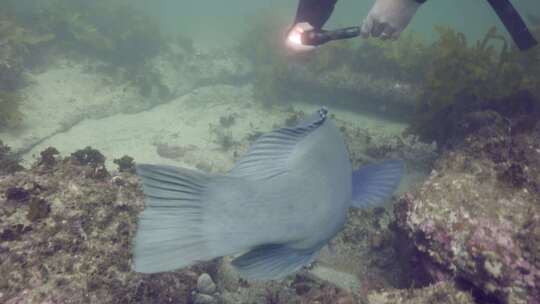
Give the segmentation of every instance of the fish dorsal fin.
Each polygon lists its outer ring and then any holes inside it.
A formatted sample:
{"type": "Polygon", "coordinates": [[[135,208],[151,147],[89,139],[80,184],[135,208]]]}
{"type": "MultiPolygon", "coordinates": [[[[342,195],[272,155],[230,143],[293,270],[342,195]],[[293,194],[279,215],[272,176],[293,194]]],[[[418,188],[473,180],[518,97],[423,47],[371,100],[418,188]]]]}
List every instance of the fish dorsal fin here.
{"type": "Polygon", "coordinates": [[[271,178],[283,174],[287,172],[287,160],[295,146],[300,140],[323,124],[327,116],[327,108],[321,108],[309,118],[301,122],[294,127],[289,127],[281,128],[265,134],[258,138],[248,151],[237,163],[229,173],[230,176],[248,178],[256,180],[271,178]]]}
{"type": "Polygon", "coordinates": [[[402,177],[404,169],[404,163],[399,160],[387,160],[380,163],[366,165],[353,172],[352,181],[352,203],[353,207],[359,208],[374,207],[383,204],[393,193],[398,187],[402,177]]]}
{"type": "Polygon", "coordinates": [[[232,265],[239,271],[242,277],[250,279],[266,280],[271,279],[280,279],[296,271],[302,267],[312,262],[317,251],[299,251],[282,244],[269,244],[259,246],[246,253],[232,261],[232,265]]]}

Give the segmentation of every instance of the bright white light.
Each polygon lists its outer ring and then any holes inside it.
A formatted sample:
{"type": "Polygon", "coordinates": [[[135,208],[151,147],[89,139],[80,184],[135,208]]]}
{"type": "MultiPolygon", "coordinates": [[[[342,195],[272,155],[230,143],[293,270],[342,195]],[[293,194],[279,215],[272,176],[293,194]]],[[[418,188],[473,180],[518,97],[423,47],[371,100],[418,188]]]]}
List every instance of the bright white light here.
{"type": "Polygon", "coordinates": [[[289,41],[295,44],[302,45],[302,40],[301,33],[297,31],[292,31],[289,36],[289,41]]]}
{"type": "Polygon", "coordinates": [[[290,49],[296,52],[300,52],[309,51],[315,49],[315,46],[307,45],[303,44],[302,40],[302,36],[304,32],[314,29],[309,23],[304,22],[295,25],[288,35],[286,39],[286,46],[290,49]]]}

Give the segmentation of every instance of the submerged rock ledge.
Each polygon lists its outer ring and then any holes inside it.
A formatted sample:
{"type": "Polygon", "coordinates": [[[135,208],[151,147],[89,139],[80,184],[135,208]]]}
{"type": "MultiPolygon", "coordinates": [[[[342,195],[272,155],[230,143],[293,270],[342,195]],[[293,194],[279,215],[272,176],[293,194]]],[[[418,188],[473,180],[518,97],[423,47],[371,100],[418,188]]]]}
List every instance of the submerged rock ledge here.
{"type": "MultiPolygon", "coordinates": [[[[447,151],[437,160],[430,178],[415,192],[403,196],[395,208],[397,225],[414,244],[423,266],[437,284],[419,289],[380,291],[376,281],[365,281],[358,292],[344,290],[331,283],[300,273],[281,282],[251,283],[225,276],[215,261],[174,272],[152,275],[135,274],[131,269],[131,243],[136,226],[136,219],[143,206],[143,198],[138,178],[130,172],[111,173],[104,167],[104,158],[98,151],[88,148],[62,159],[55,149],[47,149],[32,167],[0,177],[0,272],[0,303],[71,303],[166,302],[191,303],[200,273],[207,273],[217,285],[212,298],[219,303],[311,303],[400,303],[473,303],[467,289],[473,291],[476,303],[535,303],[540,297],[540,204],[540,123],[524,129],[514,128],[513,132],[500,125],[481,128],[457,147],[447,151]]],[[[381,252],[380,246],[393,237],[380,238],[375,234],[367,241],[364,227],[352,220],[350,225],[337,240],[348,242],[345,247],[368,242],[374,252],[381,252]]],[[[361,263],[350,256],[350,263],[361,263]]],[[[339,251],[344,246],[335,246],[339,251]]]]}
{"type": "Polygon", "coordinates": [[[164,303],[172,299],[185,299],[196,284],[197,275],[193,271],[173,272],[157,276],[137,274],[131,271],[131,240],[134,232],[137,214],[143,207],[142,195],[136,176],[129,174],[110,176],[98,159],[93,163],[83,165],[73,156],[62,160],[53,156],[35,164],[33,168],[0,178],[0,288],[0,303],[101,303],[142,302],[164,303]]]}
{"type": "Polygon", "coordinates": [[[482,128],[470,136],[457,148],[447,152],[435,162],[435,168],[428,179],[419,190],[402,198],[395,209],[399,227],[404,230],[424,257],[424,265],[435,280],[455,279],[472,285],[479,302],[524,303],[540,303],[540,122],[526,129],[492,125],[482,128]]]}
{"type": "MultiPolygon", "coordinates": [[[[9,304],[24,303],[190,303],[206,300],[216,303],[331,303],[393,303],[388,296],[377,296],[378,292],[373,288],[360,293],[346,290],[328,282],[302,272],[281,282],[247,282],[239,279],[230,271],[223,271],[229,263],[214,261],[200,264],[190,268],[172,272],[151,275],[135,273],[131,269],[131,243],[135,231],[137,215],[143,210],[143,197],[138,178],[130,172],[110,172],[105,168],[103,154],[89,147],[74,153],[69,157],[61,157],[53,147],[45,150],[31,168],[0,177],[0,272],[0,302],[9,304]],[[201,287],[201,276],[204,272],[211,277],[216,286],[207,290],[201,287]],[[367,300],[367,292],[377,300],[367,300]]],[[[402,294],[408,293],[408,298],[421,300],[433,297],[433,293],[427,289],[413,294],[413,291],[392,291],[402,294]]],[[[436,288],[442,292],[454,288],[436,288]]]]}

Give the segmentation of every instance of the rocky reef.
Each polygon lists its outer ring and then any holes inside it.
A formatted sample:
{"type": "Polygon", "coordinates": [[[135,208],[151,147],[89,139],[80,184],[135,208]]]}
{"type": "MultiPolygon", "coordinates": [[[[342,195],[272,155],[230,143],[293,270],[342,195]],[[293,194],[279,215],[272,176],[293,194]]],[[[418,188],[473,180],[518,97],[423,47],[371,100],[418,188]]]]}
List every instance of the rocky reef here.
{"type": "Polygon", "coordinates": [[[131,255],[131,241],[138,212],[143,208],[142,195],[137,178],[130,173],[110,175],[103,168],[103,157],[95,150],[89,148],[75,152],[71,157],[61,158],[54,149],[47,149],[32,168],[0,179],[0,289],[0,303],[99,303],[144,302],[165,303],[172,299],[185,303],[190,296],[190,292],[196,284],[197,274],[191,270],[160,275],[142,275],[130,271],[131,255]]]}
{"type": "Polygon", "coordinates": [[[405,195],[395,208],[398,226],[405,231],[420,253],[423,265],[434,280],[454,280],[472,290],[478,303],[540,303],[540,133],[540,123],[535,113],[527,115],[517,115],[501,123],[489,123],[481,126],[467,136],[464,141],[452,149],[447,150],[436,162],[430,177],[416,192],[405,195]]]}
{"type": "MultiPolygon", "coordinates": [[[[331,284],[311,278],[308,283],[301,277],[294,277],[284,282],[252,285],[233,276],[232,283],[225,280],[234,274],[217,276],[220,263],[213,262],[205,263],[181,271],[151,275],[138,274],[131,270],[131,243],[135,229],[137,215],[143,208],[143,198],[138,179],[131,171],[132,159],[125,156],[118,161],[119,171],[108,171],[104,166],[105,157],[97,150],[88,147],[74,152],[68,157],[62,157],[54,147],[46,149],[30,169],[23,169],[0,178],[0,303],[85,303],[89,302],[110,303],[169,303],[236,303],[237,298],[256,299],[257,303],[312,303],[304,299],[318,300],[322,303],[333,303],[334,299],[343,297],[350,300],[340,303],[355,303],[351,294],[331,284]],[[241,287],[250,292],[249,296],[237,289],[241,287]]],[[[7,153],[10,149],[6,147],[2,149],[7,153]]]]}
{"type": "MultiPolygon", "coordinates": [[[[214,303],[395,303],[389,293],[406,294],[408,299],[434,298],[434,292],[385,291],[378,297],[380,288],[407,286],[406,270],[400,266],[395,236],[392,231],[392,214],[382,209],[350,212],[348,226],[322,255],[320,264],[316,263],[311,270],[306,270],[279,282],[248,282],[238,277],[226,258],[204,263],[174,272],[150,275],[136,273],[131,270],[131,243],[135,231],[137,215],[143,208],[143,197],[138,178],[133,173],[133,159],[127,156],[117,159],[118,170],[104,167],[105,155],[90,147],[73,152],[67,157],[61,156],[56,149],[50,147],[43,151],[30,169],[21,168],[0,178],[0,272],[0,303],[85,303],[89,302],[110,303],[214,303]],[[354,273],[347,276],[346,271],[354,273]],[[362,277],[360,282],[355,276],[362,277]]],[[[438,293],[454,289],[437,287],[438,293]]],[[[3,150],[8,155],[9,150],[6,146],[3,150]]]]}
{"type": "MultiPolygon", "coordinates": [[[[50,42],[65,49],[60,57],[82,57],[90,62],[71,67],[75,61],[65,60],[63,69],[77,72],[51,79],[46,86],[77,77],[92,91],[110,91],[110,96],[76,94],[63,96],[60,104],[52,103],[58,97],[43,100],[52,108],[69,108],[67,124],[51,112],[33,114],[55,123],[46,132],[41,125],[7,136],[17,155],[0,142],[0,303],[9,303],[273,303],[359,303],[364,304],[421,303],[539,303],[540,293],[540,118],[538,49],[520,55],[493,30],[475,45],[467,42],[462,34],[439,27],[440,39],[430,46],[412,34],[392,43],[330,44],[307,56],[287,58],[274,43],[281,40],[279,29],[270,15],[260,19],[262,23],[240,41],[241,55],[232,50],[200,51],[187,39],[165,42],[155,23],[139,11],[123,10],[127,2],[87,1],[52,0],[41,3],[42,10],[27,13],[44,26],[27,30],[28,20],[0,16],[0,128],[14,126],[21,118],[20,105],[34,105],[23,109],[27,118],[40,104],[40,99],[25,100],[40,94],[19,94],[26,70],[34,63],[33,48],[57,49],[50,42]],[[84,140],[103,136],[106,128],[110,140],[140,137],[142,133],[130,133],[134,127],[115,129],[119,118],[111,113],[138,112],[168,103],[157,124],[165,126],[152,142],[150,151],[167,160],[182,161],[209,172],[223,172],[261,132],[284,119],[266,108],[264,124],[245,117],[260,115],[255,101],[271,102],[335,100],[334,106],[397,117],[408,116],[419,118],[410,130],[411,136],[387,135],[376,126],[362,126],[334,117],[346,140],[354,166],[385,158],[405,159],[408,171],[432,173],[419,188],[403,196],[393,209],[351,210],[344,230],[325,247],[316,263],[280,282],[250,282],[240,279],[224,258],[174,272],[150,275],[134,273],[131,269],[131,243],[143,202],[139,181],[133,171],[139,154],[115,159],[118,170],[105,167],[105,155],[124,155],[88,147],[63,157],[55,148],[42,149],[53,144],[41,141],[87,120],[74,132],[96,128],[96,133],[82,132],[84,140]],[[226,114],[208,123],[210,138],[194,145],[181,142],[186,138],[202,137],[196,131],[206,122],[202,114],[178,115],[187,107],[193,109],[197,106],[226,114]],[[38,158],[30,168],[20,167],[18,157],[30,149],[38,158]],[[101,125],[88,119],[112,115],[101,125]],[[178,119],[195,122],[180,129],[176,123],[178,119]],[[262,37],[273,37],[254,46],[252,42],[262,37]],[[232,103],[254,112],[234,110],[232,103]],[[201,150],[216,150],[198,159],[201,150]],[[122,54],[136,48],[128,58],[122,54]]],[[[284,124],[295,124],[303,115],[293,108],[284,124]]],[[[51,92],[78,86],[68,80],[64,86],[53,86],[51,92]]]]}
{"type": "MultiPolygon", "coordinates": [[[[538,254],[540,247],[540,122],[517,110],[508,120],[476,125],[463,142],[445,150],[436,161],[429,179],[417,190],[403,196],[395,207],[394,213],[381,208],[351,211],[345,229],[323,251],[317,262],[308,269],[279,282],[248,282],[239,278],[225,258],[170,273],[150,275],[134,273],[131,269],[131,244],[138,214],[144,207],[139,181],[133,173],[133,159],[127,156],[117,159],[118,171],[104,166],[105,156],[89,146],[63,158],[54,147],[45,149],[30,169],[19,168],[0,177],[0,271],[4,274],[0,280],[0,301],[6,303],[52,302],[57,303],[179,302],[184,303],[369,303],[532,303],[539,298],[540,268],[538,254]]],[[[435,158],[432,147],[404,140],[371,141],[369,133],[355,129],[338,120],[338,125],[345,134],[355,165],[372,158],[396,157],[431,160],[435,158]],[[366,145],[363,156],[354,152],[361,150],[355,145],[366,145]]],[[[2,150],[6,158],[17,164],[5,145],[2,150]]],[[[218,123],[228,125],[233,120],[225,118],[218,123]]]]}
{"type": "Polygon", "coordinates": [[[435,303],[456,304],[473,304],[474,301],[470,294],[459,289],[453,283],[447,282],[441,282],[427,287],[415,289],[388,290],[371,293],[368,297],[368,304],[431,304],[435,303]]]}

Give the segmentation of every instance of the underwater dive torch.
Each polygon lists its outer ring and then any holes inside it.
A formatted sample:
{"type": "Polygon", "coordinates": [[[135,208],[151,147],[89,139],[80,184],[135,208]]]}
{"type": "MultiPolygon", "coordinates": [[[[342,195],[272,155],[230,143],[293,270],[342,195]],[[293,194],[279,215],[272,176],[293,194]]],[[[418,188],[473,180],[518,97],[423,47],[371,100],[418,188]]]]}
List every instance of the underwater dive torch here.
{"type": "Polygon", "coordinates": [[[356,37],[360,35],[361,31],[360,27],[355,26],[353,27],[349,27],[333,30],[311,30],[303,32],[301,36],[301,43],[305,45],[318,46],[326,43],[330,41],[337,40],[348,39],[356,37]]]}
{"type": "MultiPolygon", "coordinates": [[[[498,16],[512,38],[514,42],[520,50],[526,50],[536,46],[538,42],[529,30],[526,24],[509,0],[487,0],[498,16]]],[[[322,30],[321,28],[308,30],[300,29],[291,33],[289,37],[290,42],[307,46],[318,46],[334,40],[350,39],[359,36],[361,32],[360,26],[354,26],[333,30],[322,30]]]]}

